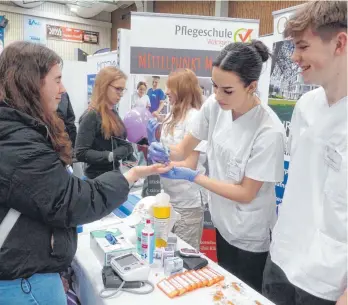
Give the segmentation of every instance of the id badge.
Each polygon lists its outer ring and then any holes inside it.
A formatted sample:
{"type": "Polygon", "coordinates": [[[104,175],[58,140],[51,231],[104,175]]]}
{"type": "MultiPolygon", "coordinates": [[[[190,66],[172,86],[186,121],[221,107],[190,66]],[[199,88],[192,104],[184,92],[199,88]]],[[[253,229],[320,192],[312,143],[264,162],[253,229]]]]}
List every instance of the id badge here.
{"type": "Polygon", "coordinates": [[[340,170],[342,161],[342,157],[338,151],[334,148],[331,147],[327,145],[326,144],[324,156],[325,161],[331,168],[337,172],[340,170]]]}
{"type": "Polygon", "coordinates": [[[239,182],[241,179],[241,167],[239,163],[237,162],[235,158],[231,158],[228,163],[227,168],[227,177],[237,182],[239,182]]]}

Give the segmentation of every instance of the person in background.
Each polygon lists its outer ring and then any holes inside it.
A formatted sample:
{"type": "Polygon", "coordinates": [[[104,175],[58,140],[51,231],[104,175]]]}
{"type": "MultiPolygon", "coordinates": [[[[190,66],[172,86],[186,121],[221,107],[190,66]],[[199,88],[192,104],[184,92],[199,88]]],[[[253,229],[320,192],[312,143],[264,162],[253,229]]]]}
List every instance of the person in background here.
{"type": "Polygon", "coordinates": [[[76,133],[75,116],[72,105],[71,104],[69,96],[67,92],[62,93],[62,97],[61,101],[58,106],[57,112],[59,116],[63,121],[65,125],[66,131],[68,134],[73,148],[75,147],[76,133]]]}
{"type": "Polygon", "coordinates": [[[207,99],[206,95],[205,94],[205,90],[204,86],[199,87],[201,88],[202,95],[202,99],[204,103],[207,99]]]}
{"type": "Polygon", "coordinates": [[[150,109],[151,105],[149,97],[146,93],[147,87],[146,83],[144,82],[139,82],[137,86],[137,92],[134,93],[132,97],[131,108],[138,107],[144,107],[148,109],[150,109]]]}
{"type": "Polygon", "coordinates": [[[72,152],[71,143],[64,129],[64,124],[57,114],[57,108],[65,89],[61,81],[61,74],[62,59],[52,50],[40,44],[18,41],[7,46],[0,56],[0,227],[0,304],[13,305],[62,305],[67,304],[67,299],[59,273],[63,271],[71,264],[77,248],[77,237],[76,226],[95,221],[107,215],[127,200],[130,186],[138,179],[148,175],[161,173],[169,169],[156,165],[149,167],[134,167],[123,175],[118,171],[108,172],[93,180],[84,181],[71,174],[72,152]]]}
{"type": "Polygon", "coordinates": [[[148,90],[147,94],[149,97],[151,105],[150,109],[149,109],[153,116],[157,118],[159,118],[161,112],[165,105],[165,94],[162,89],[158,88],[159,80],[160,82],[160,77],[158,76],[153,76],[152,88],[148,90]]]}
{"type": "MultiPolygon", "coordinates": [[[[202,102],[201,90],[199,86],[198,80],[194,72],[188,69],[183,69],[171,73],[168,78],[166,94],[172,107],[170,113],[166,116],[161,129],[160,141],[166,145],[175,145],[181,142],[191,129],[190,125],[201,108],[202,102]]],[[[203,230],[204,204],[202,201],[202,189],[199,185],[183,180],[174,181],[165,177],[161,177],[161,181],[164,191],[170,196],[173,207],[182,217],[175,225],[173,232],[190,245],[199,250],[203,230]]],[[[202,141],[185,161],[176,163],[175,166],[184,166],[189,167],[195,170],[198,169],[204,175],[205,169],[202,164],[206,158],[206,141],[202,141]]],[[[148,127],[150,134],[148,137],[152,142],[155,141],[155,134],[159,125],[156,119],[152,119],[148,127]]]]}
{"type": "Polygon", "coordinates": [[[126,159],[132,155],[133,151],[132,145],[126,143],[126,130],[124,125],[115,108],[123,95],[125,89],[127,77],[122,71],[115,67],[104,67],[98,74],[97,74],[91,100],[89,107],[81,117],[76,142],[75,152],[77,160],[85,163],[85,168],[84,173],[87,178],[92,179],[108,171],[119,169],[120,161],[126,159]]]}
{"type": "Polygon", "coordinates": [[[322,86],[304,94],[296,104],[292,117],[289,144],[290,158],[289,176],[282,203],[279,208],[279,217],[273,232],[270,254],[264,271],[263,294],[277,305],[334,305],[339,298],[337,305],[346,301],[347,273],[347,93],[347,1],[312,1],[305,4],[294,13],[285,26],[284,37],[292,39],[295,46],[292,60],[299,65],[305,84],[316,84],[322,86]]]}
{"type": "Polygon", "coordinates": [[[149,155],[152,160],[164,162],[185,160],[201,141],[207,141],[207,155],[209,167],[209,177],[202,175],[199,171],[184,167],[175,167],[164,176],[168,178],[185,180],[196,183],[210,191],[209,208],[217,234],[216,241],[218,261],[220,265],[257,291],[261,292],[263,272],[270,245],[270,232],[276,219],[276,206],[275,183],[282,181],[284,176],[284,157],[285,135],[284,128],[277,115],[267,105],[263,105],[255,94],[263,63],[269,59],[269,49],[260,41],[255,40],[250,43],[233,43],[226,46],[213,62],[212,79],[215,94],[209,97],[193,120],[189,134],[177,145],[169,147],[169,152],[161,143],[152,143],[149,148],[149,155]]]}

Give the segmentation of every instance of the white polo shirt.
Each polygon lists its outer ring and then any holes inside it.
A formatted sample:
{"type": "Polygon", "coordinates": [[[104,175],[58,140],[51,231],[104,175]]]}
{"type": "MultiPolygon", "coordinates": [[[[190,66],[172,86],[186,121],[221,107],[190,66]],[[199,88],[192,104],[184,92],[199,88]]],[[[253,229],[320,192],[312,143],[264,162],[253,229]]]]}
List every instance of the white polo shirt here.
{"type": "Polygon", "coordinates": [[[291,124],[291,157],[288,180],[283,200],[279,210],[279,218],[273,232],[273,240],[271,248],[271,260],[282,269],[291,283],[313,295],[323,299],[336,301],[343,292],[347,285],[347,96],[329,108],[324,89],[318,88],[303,95],[296,105],[291,124]]]}
{"type": "MultiPolygon", "coordinates": [[[[171,198],[171,202],[175,207],[182,208],[196,208],[202,206],[201,199],[201,192],[206,192],[206,190],[194,183],[184,180],[174,180],[161,177],[161,181],[165,192],[169,194],[171,198]]],[[[200,112],[196,109],[190,109],[187,113],[185,119],[180,122],[175,126],[173,135],[167,134],[162,129],[161,136],[161,140],[166,145],[178,145],[189,132],[190,126],[194,120],[194,117],[200,112]]],[[[205,174],[205,169],[202,164],[206,161],[206,142],[202,141],[196,148],[195,150],[200,152],[199,160],[197,165],[197,169],[201,174],[205,174]]],[[[165,129],[165,123],[163,127],[165,129]]]]}
{"type": "Polygon", "coordinates": [[[151,107],[150,100],[147,94],[146,94],[141,97],[139,96],[137,92],[135,92],[132,97],[132,108],[135,107],[151,107]]]}
{"type": "Polygon", "coordinates": [[[247,204],[229,200],[211,192],[209,206],[214,225],[227,242],[243,250],[254,252],[265,252],[269,250],[270,242],[270,230],[274,224],[276,215],[275,183],[283,180],[284,173],[283,169],[285,136],[284,128],[276,114],[268,106],[258,105],[245,114],[234,121],[232,117],[232,112],[222,110],[215,99],[215,95],[211,95],[203,105],[198,115],[195,119],[191,133],[195,138],[208,141],[208,147],[207,154],[209,166],[209,177],[233,184],[239,184],[245,176],[255,180],[264,182],[255,199],[247,204]]]}

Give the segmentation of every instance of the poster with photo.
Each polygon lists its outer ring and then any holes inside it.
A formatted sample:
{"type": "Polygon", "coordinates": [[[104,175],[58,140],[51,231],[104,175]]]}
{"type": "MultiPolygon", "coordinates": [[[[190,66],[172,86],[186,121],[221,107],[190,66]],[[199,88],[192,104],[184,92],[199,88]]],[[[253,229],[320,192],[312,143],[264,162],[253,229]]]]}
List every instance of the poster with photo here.
{"type": "MultiPolygon", "coordinates": [[[[273,12],[274,20],[274,32],[273,57],[270,72],[270,80],[268,96],[268,105],[276,112],[283,124],[286,131],[287,140],[288,142],[291,125],[290,125],[293,111],[297,101],[299,100],[302,95],[311,90],[317,88],[317,85],[305,84],[301,74],[301,70],[297,64],[292,61],[291,57],[294,50],[294,45],[292,41],[283,38],[283,34],[287,20],[295,11],[300,6],[296,6],[284,10],[273,12]]],[[[276,186],[277,205],[281,204],[288,178],[288,173],[290,157],[287,145],[284,158],[284,180],[276,186]]]]}

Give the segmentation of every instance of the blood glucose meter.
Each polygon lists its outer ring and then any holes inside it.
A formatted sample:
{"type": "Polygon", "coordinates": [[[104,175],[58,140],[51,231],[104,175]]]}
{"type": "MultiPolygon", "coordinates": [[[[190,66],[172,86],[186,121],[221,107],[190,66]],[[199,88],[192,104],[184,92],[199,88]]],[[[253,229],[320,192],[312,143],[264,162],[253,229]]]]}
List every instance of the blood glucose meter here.
{"type": "Polygon", "coordinates": [[[146,261],[142,260],[140,256],[136,253],[130,253],[124,254],[119,256],[113,257],[110,262],[112,269],[125,281],[147,281],[149,276],[150,269],[150,265],[146,261]]]}

